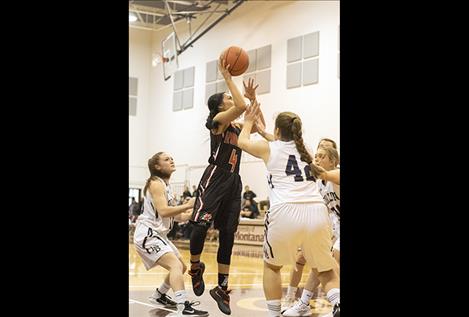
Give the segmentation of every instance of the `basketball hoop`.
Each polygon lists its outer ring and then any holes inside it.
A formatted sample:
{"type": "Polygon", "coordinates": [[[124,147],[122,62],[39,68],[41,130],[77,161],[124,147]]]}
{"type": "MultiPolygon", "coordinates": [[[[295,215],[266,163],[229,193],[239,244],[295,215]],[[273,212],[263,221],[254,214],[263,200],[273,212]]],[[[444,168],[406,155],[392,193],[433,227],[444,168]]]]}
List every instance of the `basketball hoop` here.
{"type": "Polygon", "coordinates": [[[158,53],[153,53],[152,56],[152,66],[155,67],[160,64],[169,62],[169,58],[165,57],[158,53]]]}
{"type": "Polygon", "coordinates": [[[163,71],[164,81],[168,80],[178,69],[179,66],[178,61],[178,53],[176,43],[176,36],[175,32],[171,32],[166,38],[161,41],[161,52],[159,60],[163,67],[163,71]]]}

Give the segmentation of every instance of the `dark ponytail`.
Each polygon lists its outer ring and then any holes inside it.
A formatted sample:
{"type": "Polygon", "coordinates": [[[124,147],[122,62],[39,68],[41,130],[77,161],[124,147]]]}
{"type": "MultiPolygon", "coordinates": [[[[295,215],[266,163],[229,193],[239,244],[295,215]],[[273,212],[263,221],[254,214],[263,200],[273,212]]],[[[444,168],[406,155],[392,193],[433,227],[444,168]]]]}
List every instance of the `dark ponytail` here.
{"type": "Polygon", "coordinates": [[[300,117],[294,117],[292,123],[292,135],[297,149],[300,154],[300,159],[308,164],[311,168],[311,172],[315,179],[319,178],[319,176],[323,171],[314,164],[311,156],[307,150],[306,150],[302,136],[302,125],[300,117]]]}
{"type": "Polygon", "coordinates": [[[218,126],[218,122],[214,121],[213,120],[213,119],[219,111],[219,107],[222,103],[223,101],[224,93],[219,93],[212,95],[208,100],[208,107],[210,112],[205,125],[207,129],[216,129],[218,126]]]}

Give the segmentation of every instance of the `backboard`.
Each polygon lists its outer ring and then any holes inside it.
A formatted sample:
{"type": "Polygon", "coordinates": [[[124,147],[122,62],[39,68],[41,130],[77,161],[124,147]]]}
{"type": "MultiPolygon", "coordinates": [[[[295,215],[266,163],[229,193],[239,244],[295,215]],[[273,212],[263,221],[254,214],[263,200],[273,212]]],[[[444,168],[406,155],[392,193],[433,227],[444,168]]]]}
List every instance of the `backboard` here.
{"type": "Polygon", "coordinates": [[[176,43],[176,34],[173,32],[166,37],[166,38],[162,40],[161,44],[162,48],[162,54],[164,62],[162,63],[163,67],[164,80],[168,80],[178,69],[178,57],[176,43]]]}

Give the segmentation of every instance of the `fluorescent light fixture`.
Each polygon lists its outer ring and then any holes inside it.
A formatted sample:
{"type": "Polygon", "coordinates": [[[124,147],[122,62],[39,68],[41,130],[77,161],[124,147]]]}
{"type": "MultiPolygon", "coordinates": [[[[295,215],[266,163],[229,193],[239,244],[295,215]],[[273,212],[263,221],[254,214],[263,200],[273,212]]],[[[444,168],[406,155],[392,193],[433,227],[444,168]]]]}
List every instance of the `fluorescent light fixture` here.
{"type": "Polygon", "coordinates": [[[131,13],[129,13],[129,22],[133,22],[137,21],[137,16],[131,13]]]}

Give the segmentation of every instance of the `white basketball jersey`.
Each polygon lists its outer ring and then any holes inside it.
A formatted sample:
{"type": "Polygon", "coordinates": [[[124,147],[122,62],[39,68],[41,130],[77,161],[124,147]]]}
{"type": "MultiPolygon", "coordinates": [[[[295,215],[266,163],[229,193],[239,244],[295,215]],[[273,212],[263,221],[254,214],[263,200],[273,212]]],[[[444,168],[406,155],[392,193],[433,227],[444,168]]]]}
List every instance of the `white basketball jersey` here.
{"type": "MultiPolygon", "coordinates": [[[[147,192],[144,198],[144,210],[142,214],[137,218],[137,223],[141,223],[151,228],[161,234],[166,235],[171,229],[173,227],[174,217],[163,217],[157,213],[156,209],[153,205],[152,197],[149,189],[147,189],[147,192]]],[[[157,177],[157,179],[163,183],[166,191],[165,194],[168,204],[168,206],[172,206],[174,197],[172,193],[171,189],[161,178],[157,177]]]]}
{"type": "Polygon", "coordinates": [[[306,162],[301,161],[300,156],[294,141],[285,142],[278,140],[273,142],[269,142],[270,152],[270,157],[267,166],[267,177],[270,189],[269,193],[270,205],[273,206],[283,203],[300,202],[324,202],[314,178],[311,174],[310,167],[306,162]]]}
{"type": "MultiPolygon", "coordinates": [[[[318,180],[317,183],[321,194],[324,200],[330,211],[331,212],[335,214],[339,219],[340,221],[340,193],[335,191],[333,183],[329,181],[325,183],[324,184],[322,180],[318,180]]],[[[338,189],[340,187],[336,185],[338,189]]]]}

